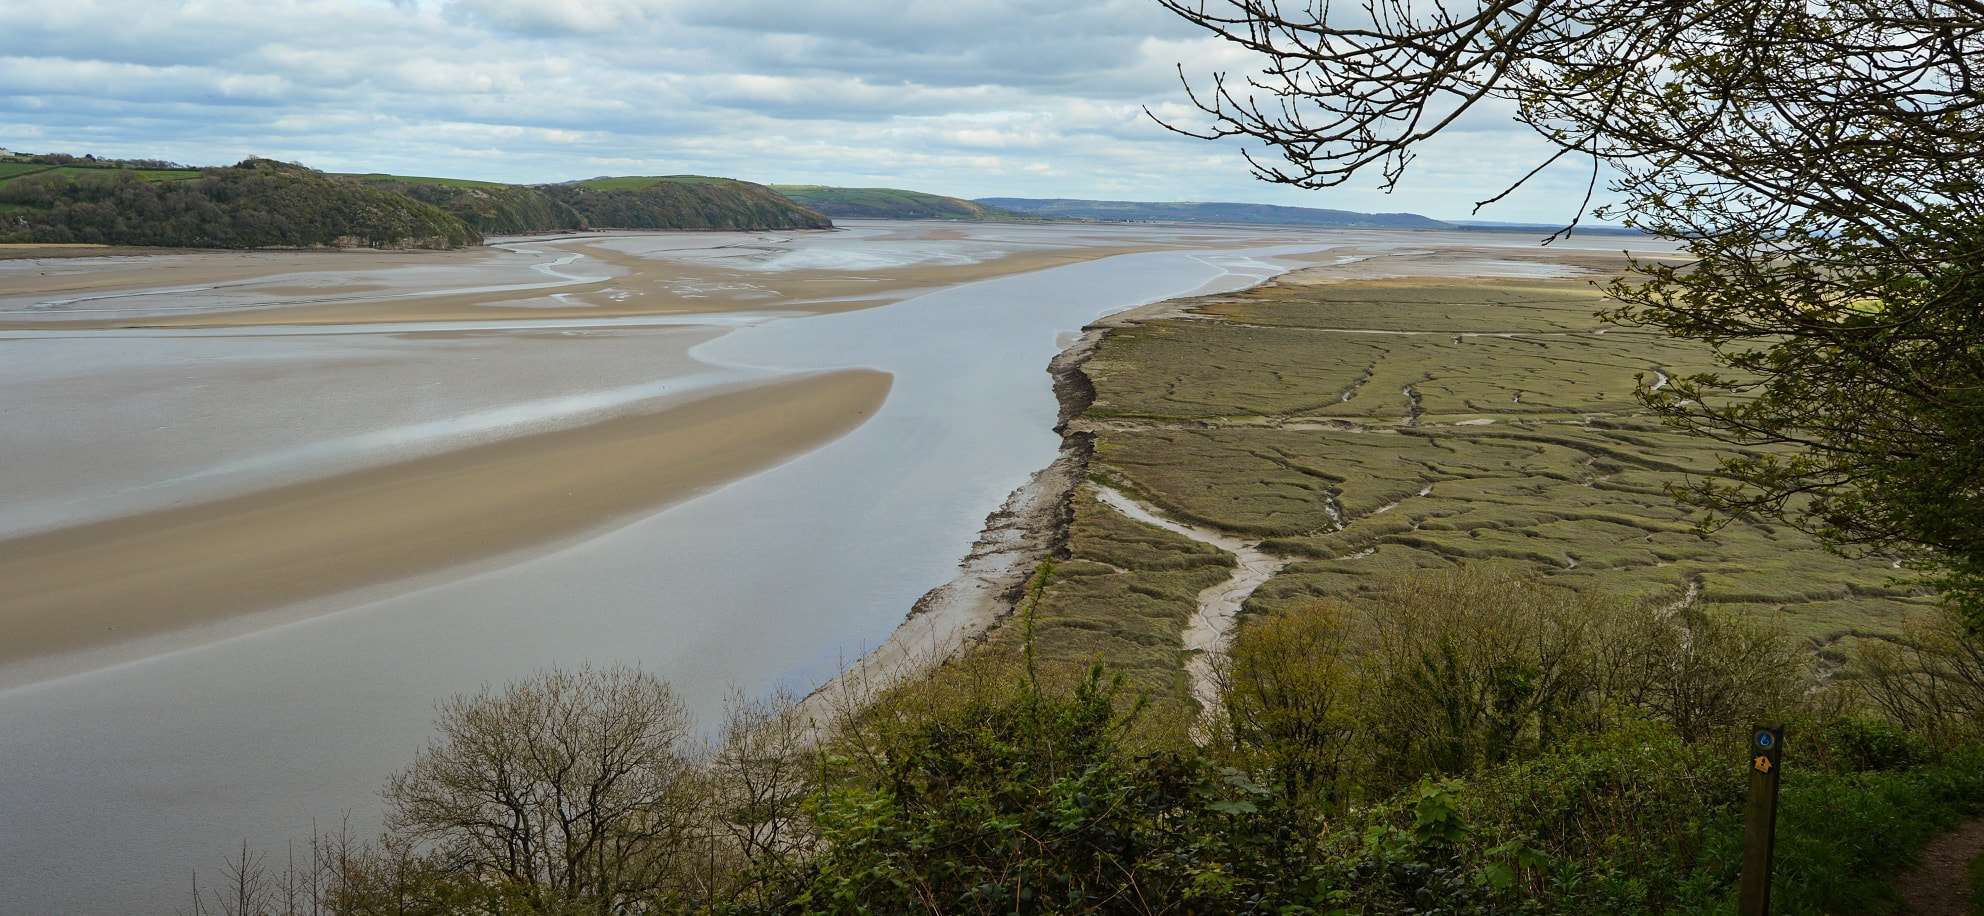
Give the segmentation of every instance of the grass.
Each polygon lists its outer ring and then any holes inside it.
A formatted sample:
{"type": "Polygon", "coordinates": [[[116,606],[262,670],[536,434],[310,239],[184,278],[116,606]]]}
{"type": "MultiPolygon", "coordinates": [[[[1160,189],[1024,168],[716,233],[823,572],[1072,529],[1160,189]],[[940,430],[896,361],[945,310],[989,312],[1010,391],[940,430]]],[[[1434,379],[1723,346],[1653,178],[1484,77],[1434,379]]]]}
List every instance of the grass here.
{"type": "Polygon", "coordinates": [[[339,173],[339,177],[352,178],[370,182],[385,181],[439,185],[464,188],[498,188],[512,186],[505,183],[467,179],[393,175],[384,173],[339,173]]]}
{"type": "MultiPolygon", "coordinates": [[[[1249,617],[1326,596],[1356,602],[1389,577],[1469,563],[1629,599],[1671,603],[1689,596],[1713,609],[1783,628],[1827,662],[1838,662],[1858,639],[1895,634],[1905,618],[1932,607],[1928,592],[1883,561],[1833,556],[1804,534],[1763,520],[1741,520],[1705,533],[1666,488],[1714,470],[1714,444],[1663,426],[1644,414],[1633,393],[1659,377],[1708,369],[1709,353],[1696,345],[1600,323],[1601,295],[1585,280],[1379,280],[1310,285],[1297,276],[1254,290],[1193,300],[1196,318],[1153,321],[1109,334],[1086,366],[1097,397],[1075,424],[1096,436],[1091,472],[1181,520],[1238,533],[1297,560],[1255,592],[1245,610],[1249,617]]],[[[1163,702],[1185,702],[1179,636],[1201,589],[1224,578],[1231,559],[1077,497],[1069,555],[1039,607],[1037,653],[1073,665],[1101,656],[1163,702]]],[[[986,643],[994,651],[1017,644],[1007,633],[986,643]]]]}
{"type": "Polygon", "coordinates": [[[1971,892],[1971,907],[1973,914],[1984,914],[1984,854],[1980,854],[1969,862],[1966,870],[1971,892]]]}
{"type": "Polygon", "coordinates": [[[1110,335],[1087,367],[1098,395],[1085,417],[1098,431],[1096,468],[1179,518],[1267,539],[1269,548],[1303,558],[1254,594],[1249,611],[1267,610],[1318,596],[1354,597],[1378,576],[1465,562],[1497,565],[1620,596],[1679,600],[1693,583],[1705,604],[1778,624],[1828,651],[1865,634],[1893,633],[1907,614],[1927,606],[1927,593],[1882,562],[1835,557],[1798,532],[1760,520],[1743,520],[1704,534],[1665,488],[1713,471],[1713,444],[1665,427],[1643,414],[1633,394],[1659,377],[1709,368],[1706,350],[1661,336],[1604,326],[1595,318],[1600,295],[1584,281],[1381,280],[1316,286],[1288,283],[1197,301],[1200,313],[1226,320],[1165,320],[1110,335]],[[1346,522],[1340,529],[1327,507],[1339,503],[1346,522]]]}
{"type": "Polygon", "coordinates": [[[108,179],[116,177],[120,173],[131,173],[142,180],[158,182],[184,180],[201,177],[202,172],[192,169],[127,169],[115,167],[53,166],[38,163],[0,162],[0,183],[32,175],[55,175],[87,179],[97,178],[108,179]]]}
{"type": "Polygon", "coordinates": [[[0,182],[26,175],[47,171],[57,167],[40,163],[24,162],[0,162],[0,182]]]}
{"type": "MultiPolygon", "coordinates": [[[[1035,652],[1044,669],[1066,677],[1078,674],[1095,661],[1106,660],[1112,671],[1123,674],[1133,691],[1143,691],[1159,704],[1189,709],[1189,688],[1183,673],[1182,634],[1201,590],[1227,579],[1233,566],[1232,556],[1184,537],[1127,519],[1084,493],[1075,494],[1067,558],[1057,562],[1035,610],[1035,652]]],[[[987,648],[1003,654],[1018,654],[1022,634],[1016,626],[997,630],[987,648]]],[[[1148,717],[1157,722],[1190,721],[1191,716],[1165,714],[1148,717]]]]}
{"type": "Polygon", "coordinates": [[[1895,904],[1893,878],[1908,866],[1927,843],[1966,818],[1984,811],[1984,751],[1972,748],[1933,766],[1913,770],[1841,774],[1805,773],[1787,768],[1782,790],[1773,882],[1773,906],[1777,912],[1796,914],[1887,912],[1895,904]]]}

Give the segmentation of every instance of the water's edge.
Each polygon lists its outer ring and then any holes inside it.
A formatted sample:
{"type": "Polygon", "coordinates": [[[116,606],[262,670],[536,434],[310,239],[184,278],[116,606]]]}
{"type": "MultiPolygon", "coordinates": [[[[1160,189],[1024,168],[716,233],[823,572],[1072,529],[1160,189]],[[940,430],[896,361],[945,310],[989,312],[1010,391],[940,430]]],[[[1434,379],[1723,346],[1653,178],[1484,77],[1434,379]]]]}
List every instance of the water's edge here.
{"type": "MultiPolygon", "coordinates": [[[[927,673],[976,645],[1020,606],[1035,571],[1044,560],[1067,558],[1075,494],[1086,479],[1094,452],[1094,433],[1077,429],[1075,423],[1095,401],[1096,389],[1084,367],[1111,333],[1150,321],[1185,315],[1209,292],[1201,290],[1112,312],[1084,326],[1075,340],[1059,351],[1046,367],[1059,408],[1054,430],[1062,440],[1055,461],[1036,472],[987,517],[969,553],[959,562],[956,576],[924,594],[885,641],[809,693],[801,702],[801,713],[819,729],[839,715],[852,712],[877,693],[927,673]]],[[[1307,268],[1295,266],[1220,295],[1272,285],[1288,274],[1307,268]]]]}

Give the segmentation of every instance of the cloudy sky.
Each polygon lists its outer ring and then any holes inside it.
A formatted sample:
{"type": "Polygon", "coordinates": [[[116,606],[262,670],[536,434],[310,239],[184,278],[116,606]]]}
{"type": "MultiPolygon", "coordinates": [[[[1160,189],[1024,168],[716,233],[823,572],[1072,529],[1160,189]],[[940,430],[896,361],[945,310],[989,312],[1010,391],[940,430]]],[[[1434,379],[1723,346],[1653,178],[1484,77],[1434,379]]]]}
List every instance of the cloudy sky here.
{"type": "MultiPolygon", "coordinates": [[[[0,0],[0,147],[219,163],[259,154],[331,169],[540,182],[609,174],[717,174],[764,182],[899,186],[961,196],[1054,196],[1173,200],[1237,200],[1466,218],[1469,205],[1540,159],[1539,143],[1499,117],[1478,117],[1425,151],[1400,191],[1385,196],[1369,185],[1310,193],[1251,180],[1236,148],[1165,134],[1141,110],[1186,117],[1175,74],[1247,69],[1249,60],[1144,0],[198,0],[0,0]]],[[[1575,209],[1586,176],[1571,168],[1549,176],[1480,218],[1555,222],[1575,209]]]]}

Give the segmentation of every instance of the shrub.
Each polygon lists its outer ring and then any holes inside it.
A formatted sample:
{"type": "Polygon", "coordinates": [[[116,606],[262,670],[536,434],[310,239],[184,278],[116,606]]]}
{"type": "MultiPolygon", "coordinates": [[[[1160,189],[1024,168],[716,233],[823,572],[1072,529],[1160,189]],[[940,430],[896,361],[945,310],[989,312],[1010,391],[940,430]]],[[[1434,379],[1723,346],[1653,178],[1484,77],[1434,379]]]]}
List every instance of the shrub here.
{"type": "Polygon", "coordinates": [[[1306,834],[1284,819],[1266,818],[1268,791],[1235,772],[1220,773],[1195,756],[1131,757],[1123,745],[1133,717],[1118,711],[1119,680],[1105,677],[1098,666],[1068,694],[1042,692],[1031,680],[987,692],[864,740],[884,740],[887,747],[834,748],[838,767],[810,805],[819,851],[782,909],[812,912],[1133,912],[1160,901],[1187,903],[1210,911],[1244,909],[1264,895],[1286,896],[1302,887],[1279,867],[1306,834]]]}
{"type": "Polygon", "coordinates": [[[1858,684],[1868,703],[1903,729],[1922,736],[1938,747],[1947,748],[1984,739],[1984,633],[1971,628],[1953,609],[1943,608],[1926,620],[1912,621],[1898,642],[1865,641],[1857,653],[1858,684]]]}
{"type": "Polygon", "coordinates": [[[1984,749],[1970,748],[1929,767],[1891,772],[1831,773],[1799,769],[1788,760],[1781,789],[1773,903],[1778,912],[1790,914],[1857,913],[1878,911],[1892,902],[1892,881],[1928,841],[1967,817],[1984,812],[1984,749]]]}
{"type": "Polygon", "coordinates": [[[1277,614],[1249,628],[1246,638],[1235,643],[1219,675],[1225,729],[1218,744],[1236,763],[1271,779],[1296,796],[1320,804],[1341,803],[1351,785],[1362,745],[1365,684],[1351,651],[1351,626],[1341,608],[1323,603],[1296,613],[1277,614]]]}
{"type": "Polygon", "coordinates": [[[1302,787],[1319,785],[1338,798],[1350,782],[1382,794],[1427,776],[1460,775],[1536,755],[1552,743],[1643,719],[1667,723],[1684,742],[1723,738],[1761,720],[1783,717],[1797,707],[1806,669],[1794,644],[1774,630],[1698,612],[1671,614],[1658,607],[1611,602],[1534,579],[1506,578],[1464,569],[1391,582],[1352,605],[1325,601],[1298,606],[1242,628],[1224,673],[1223,705],[1231,744],[1242,758],[1302,787]]]}
{"type": "Polygon", "coordinates": [[[602,913],[657,903],[670,895],[670,876],[689,837],[698,798],[692,779],[688,718],[668,686],[637,670],[614,669],[547,672],[499,691],[456,697],[440,705],[439,737],[386,786],[390,838],[434,850],[449,876],[543,912],[596,905],[602,913]]]}

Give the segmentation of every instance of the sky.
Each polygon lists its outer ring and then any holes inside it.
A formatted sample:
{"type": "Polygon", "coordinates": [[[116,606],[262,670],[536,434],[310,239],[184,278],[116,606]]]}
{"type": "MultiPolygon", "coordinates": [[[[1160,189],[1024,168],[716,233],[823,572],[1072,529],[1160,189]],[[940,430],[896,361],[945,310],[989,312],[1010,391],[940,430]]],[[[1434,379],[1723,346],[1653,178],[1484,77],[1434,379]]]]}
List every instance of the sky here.
{"type": "MultiPolygon", "coordinates": [[[[762,182],[904,187],[950,195],[1242,201],[1458,218],[1547,155],[1541,141],[1495,112],[1474,114],[1425,149],[1395,193],[1380,193],[1374,179],[1316,192],[1253,180],[1235,142],[1205,142],[1166,133],[1143,110],[1191,123],[1177,68],[1197,77],[1256,66],[1247,54],[1183,23],[1150,0],[199,0],[0,0],[0,148],[221,164],[258,154],[326,169],[535,182],[630,174],[713,174],[762,182]]],[[[1474,218],[1561,223],[1576,211],[1588,174],[1567,165],[1474,218]]]]}

